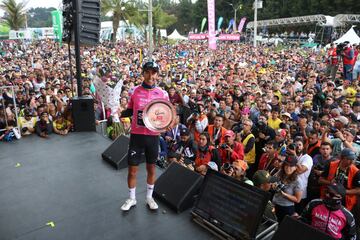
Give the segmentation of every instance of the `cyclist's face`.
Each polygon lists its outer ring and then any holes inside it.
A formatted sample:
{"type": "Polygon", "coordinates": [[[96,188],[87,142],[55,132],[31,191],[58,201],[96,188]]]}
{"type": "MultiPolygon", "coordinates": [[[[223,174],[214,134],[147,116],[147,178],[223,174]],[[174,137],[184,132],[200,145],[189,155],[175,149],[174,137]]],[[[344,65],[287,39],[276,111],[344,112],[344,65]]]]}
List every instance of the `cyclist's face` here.
{"type": "Polygon", "coordinates": [[[156,71],[152,70],[148,70],[144,71],[144,79],[145,83],[147,83],[149,85],[154,85],[155,83],[155,81],[158,75],[156,71]]]}

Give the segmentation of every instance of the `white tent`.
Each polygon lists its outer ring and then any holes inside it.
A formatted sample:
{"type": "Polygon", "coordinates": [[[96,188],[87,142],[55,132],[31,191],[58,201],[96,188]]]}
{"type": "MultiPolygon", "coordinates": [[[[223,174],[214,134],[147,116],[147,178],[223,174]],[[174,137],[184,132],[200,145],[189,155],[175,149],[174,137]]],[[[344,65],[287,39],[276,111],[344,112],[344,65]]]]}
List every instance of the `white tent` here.
{"type": "Polygon", "coordinates": [[[353,28],[352,26],[344,35],[334,42],[335,43],[337,44],[342,43],[349,40],[350,44],[359,44],[360,42],[360,38],[356,33],[353,28]]]}
{"type": "Polygon", "coordinates": [[[176,29],[168,36],[168,39],[179,40],[187,40],[187,38],[183,36],[180,35],[176,29]]]}

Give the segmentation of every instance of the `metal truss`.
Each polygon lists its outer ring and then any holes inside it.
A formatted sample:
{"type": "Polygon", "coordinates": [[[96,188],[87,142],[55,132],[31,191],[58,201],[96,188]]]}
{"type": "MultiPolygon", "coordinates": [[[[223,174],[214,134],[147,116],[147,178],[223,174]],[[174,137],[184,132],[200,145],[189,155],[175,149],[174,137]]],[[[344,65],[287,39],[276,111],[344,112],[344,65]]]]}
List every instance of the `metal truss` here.
{"type": "MultiPolygon", "coordinates": [[[[289,25],[299,25],[311,23],[316,23],[322,25],[326,24],[327,20],[325,15],[308,15],[310,16],[305,16],[286,18],[273,19],[267,20],[263,20],[257,21],[257,26],[260,27],[280,26],[289,25]]],[[[250,29],[254,28],[254,22],[252,21],[247,24],[247,28],[251,28],[250,29]]]]}
{"type": "Polygon", "coordinates": [[[335,27],[345,25],[347,23],[359,23],[360,21],[360,15],[350,14],[339,14],[334,17],[334,23],[335,27]]]}
{"type": "MultiPolygon", "coordinates": [[[[332,17],[320,14],[318,15],[300,16],[298,17],[284,18],[265,20],[261,20],[257,22],[258,27],[266,27],[292,25],[303,25],[311,23],[315,23],[317,25],[323,26],[328,24],[327,20],[332,17]]],[[[344,25],[348,23],[353,23],[360,22],[360,15],[344,14],[338,14],[333,18],[334,20],[332,26],[335,27],[339,27],[344,25]]],[[[252,21],[247,24],[247,29],[253,29],[254,27],[254,22],[252,21]]]]}

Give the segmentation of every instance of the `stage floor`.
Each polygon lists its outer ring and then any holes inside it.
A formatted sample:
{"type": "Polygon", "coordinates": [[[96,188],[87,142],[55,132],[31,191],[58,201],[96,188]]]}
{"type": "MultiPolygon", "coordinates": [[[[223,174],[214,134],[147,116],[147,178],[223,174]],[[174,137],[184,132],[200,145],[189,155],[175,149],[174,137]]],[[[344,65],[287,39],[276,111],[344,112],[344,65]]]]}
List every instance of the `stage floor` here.
{"type": "MultiPolygon", "coordinates": [[[[191,221],[189,211],[177,214],[160,202],[158,212],[149,211],[145,205],[146,177],[145,166],[141,165],[138,178],[137,197],[138,202],[136,207],[127,213],[123,213],[120,209],[121,204],[127,199],[128,193],[126,180],[127,174],[127,169],[117,171],[101,159],[101,153],[110,145],[111,141],[94,132],[88,133],[73,133],[66,137],[51,135],[49,139],[41,139],[36,136],[31,136],[9,143],[0,142],[0,240],[16,239],[25,240],[53,240],[60,239],[73,240],[152,239],[156,240],[167,239],[213,239],[215,238],[191,221]]],[[[160,169],[157,174],[162,174],[160,169]]]]}

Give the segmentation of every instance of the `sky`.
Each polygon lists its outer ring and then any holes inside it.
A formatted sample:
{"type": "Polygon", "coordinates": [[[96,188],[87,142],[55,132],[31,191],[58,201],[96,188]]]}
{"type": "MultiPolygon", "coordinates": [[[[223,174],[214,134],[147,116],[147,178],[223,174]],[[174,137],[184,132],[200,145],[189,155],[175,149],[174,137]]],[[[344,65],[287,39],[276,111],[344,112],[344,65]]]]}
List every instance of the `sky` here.
{"type": "MultiPolygon", "coordinates": [[[[62,0],[16,0],[16,2],[20,2],[27,1],[27,6],[26,4],[27,9],[39,7],[52,7],[59,8],[59,7],[62,2],[62,0]]],[[[4,13],[1,9],[0,12],[0,16],[3,16],[4,13]]],[[[0,0],[1,3],[3,1],[1,0],[0,0]]]]}

